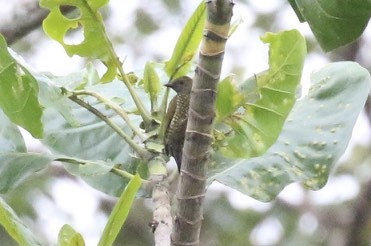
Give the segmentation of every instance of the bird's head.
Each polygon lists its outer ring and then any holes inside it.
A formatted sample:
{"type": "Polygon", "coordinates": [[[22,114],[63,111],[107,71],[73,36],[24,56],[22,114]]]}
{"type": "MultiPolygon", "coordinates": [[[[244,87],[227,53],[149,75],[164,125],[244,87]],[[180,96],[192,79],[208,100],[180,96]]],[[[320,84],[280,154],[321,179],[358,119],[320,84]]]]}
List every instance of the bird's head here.
{"type": "Polygon", "coordinates": [[[171,82],[164,85],[165,86],[171,88],[179,94],[189,94],[191,93],[192,85],[192,80],[191,78],[186,76],[183,76],[176,79],[171,82]]]}

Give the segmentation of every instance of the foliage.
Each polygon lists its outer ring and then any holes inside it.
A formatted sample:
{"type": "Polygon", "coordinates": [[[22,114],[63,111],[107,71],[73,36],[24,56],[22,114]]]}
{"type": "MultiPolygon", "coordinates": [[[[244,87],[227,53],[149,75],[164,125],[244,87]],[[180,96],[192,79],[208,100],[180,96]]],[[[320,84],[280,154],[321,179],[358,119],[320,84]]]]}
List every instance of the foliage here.
{"type": "Polygon", "coordinates": [[[317,1],[305,0],[289,0],[289,2],[299,18],[302,22],[307,21],[317,40],[321,46],[325,51],[329,51],[352,42],[361,36],[367,25],[371,16],[371,5],[370,1],[364,0],[321,0],[317,1]]]}
{"type": "MultiPolygon", "coordinates": [[[[93,187],[113,196],[122,195],[111,216],[101,240],[100,245],[112,244],[125,221],[135,196],[143,197],[151,195],[144,189],[138,190],[141,185],[140,177],[147,180],[151,174],[146,164],[153,158],[163,158],[161,135],[161,121],[167,103],[168,91],[162,90],[161,82],[190,73],[194,56],[201,40],[205,14],[205,4],[201,3],[190,18],[178,40],[170,60],[159,65],[147,61],[143,74],[134,72],[134,81],[124,71],[121,63],[106,32],[99,9],[106,4],[107,0],[86,1],[54,0],[41,0],[41,6],[49,9],[50,13],[43,23],[44,31],[64,47],[68,55],[77,55],[102,62],[108,68],[101,79],[91,63],[78,73],[60,77],[33,71],[18,56],[8,49],[4,39],[0,35],[0,192],[6,193],[27,176],[47,167],[53,160],[62,161],[69,172],[82,178],[93,187]],[[23,127],[50,149],[51,154],[28,153],[18,126],[23,127]],[[83,29],[84,39],[80,44],[67,44],[64,39],[69,32],[77,28],[83,29]],[[73,5],[79,12],[78,18],[69,18],[60,13],[61,5],[73,5]]],[[[309,94],[296,102],[297,91],[301,76],[306,50],[305,40],[296,30],[263,35],[262,41],[269,44],[269,69],[239,83],[228,77],[219,84],[217,101],[213,153],[208,182],[218,181],[262,201],[272,200],[290,182],[302,182],[310,189],[319,189],[325,184],[335,162],[343,152],[348,143],[355,120],[365,102],[370,85],[370,74],[355,63],[337,63],[328,66],[312,75],[312,84],[309,94]]],[[[346,1],[338,6],[332,3],[339,1],[292,1],[291,4],[300,18],[308,22],[323,48],[329,50],[354,40],[362,33],[370,16],[370,4],[359,0],[356,5],[346,1]]],[[[12,209],[1,199],[1,223],[13,238],[21,245],[38,245],[37,240],[20,221],[12,209]]],[[[85,245],[82,236],[67,224],[60,230],[59,245],[85,245]]]]}

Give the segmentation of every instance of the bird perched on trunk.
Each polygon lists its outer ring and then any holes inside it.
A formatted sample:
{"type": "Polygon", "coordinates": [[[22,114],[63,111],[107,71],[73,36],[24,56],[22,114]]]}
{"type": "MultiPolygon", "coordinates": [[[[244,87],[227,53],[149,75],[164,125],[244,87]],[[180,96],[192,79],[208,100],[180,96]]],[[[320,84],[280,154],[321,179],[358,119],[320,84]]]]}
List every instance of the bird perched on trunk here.
{"type": "Polygon", "coordinates": [[[182,158],[182,154],[184,142],[186,126],[187,126],[189,105],[190,101],[190,97],[192,86],[192,79],[186,76],[182,76],[167,84],[165,86],[173,89],[177,94],[170,102],[165,118],[165,133],[164,137],[165,153],[168,155],[173,156],[177,164],[179,172],[181,166],[182,158]]]}

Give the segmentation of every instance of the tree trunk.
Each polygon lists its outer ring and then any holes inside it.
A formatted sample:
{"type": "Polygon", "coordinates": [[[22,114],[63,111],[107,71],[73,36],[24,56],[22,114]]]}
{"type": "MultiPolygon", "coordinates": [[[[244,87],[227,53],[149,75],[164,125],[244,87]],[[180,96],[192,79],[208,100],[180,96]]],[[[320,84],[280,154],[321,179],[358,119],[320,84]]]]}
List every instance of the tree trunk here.
{"type": "Polygon", "coordinates": [[[199,245],[199,237],[203,215],[202,202],[205,195],[206,175],[207,165],[209,158],[210,146],[212,138],[212,126],[215,113],[215,104],[217,83],[219,82],[221,68],[224,54],[225,44],[228,38],[230,22],[232,15],[233,1],[229,0],[206,0],[207,8],[207,19],[203,39],[200,50],[199,60],[193,80],[193,85],[191,94],[189,115],[185,138],[179,182],[176,196],[177,200],[177,204],[172,235],[171,238],[173,246],[178,245],[199,245]]]}

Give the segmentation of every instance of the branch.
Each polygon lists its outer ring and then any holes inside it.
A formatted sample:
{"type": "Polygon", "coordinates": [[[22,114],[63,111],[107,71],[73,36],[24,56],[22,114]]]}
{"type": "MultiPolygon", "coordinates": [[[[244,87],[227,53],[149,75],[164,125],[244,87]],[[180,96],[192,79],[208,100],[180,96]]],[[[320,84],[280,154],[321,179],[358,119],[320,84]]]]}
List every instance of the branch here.
{"type": "MultiPolygon", "coordinates": [[[[14,11],[8,19],[0,23],[0,32],[5,38],[9,46],[10,45],[25,36],[29,33],[35,29],[40,27],[44,18],[46,17],[49,12],[46,10],[39,7],[38,1],[24,1],[18,4],[17,5],[14,11]]],[[[72,6],[63,6],[61,9],[62,13],[66,14],[70,12],[74,9],[72,6]]]]}
{"type": "Polygon", "coordinates": [[[129,118],[126,112],[118,105],[101,95],[95,92],[82,90],[80,91],[72,91],[71,93],[74,95],[86,95],[94,97],[116,112],[126,123],[137,136],[143,141],[147,138],[145,134],[143,134],[141,130],[136,126],[135,126],[129,118]]]}
{"type": "Polygon", "coordinates": [[[225,46],[229,32],[230,22],[232,15],[233,1],[229,0],[207,0],[207,19],[203,39],[200,50],[199,61],[196,69],[191,96],[188,123],[187,127],[183,152],[180,179],[176,195],[177,201],[177,205],[173,230],[171,237],[173,246],[180,245],[199,245],[199,236],[203,217],[202,206],[203,199],[205,195],[206,178],[206,171],[209,158],[209,153],[212,137],[213,122],[215,113],[215,101],[217,84],[219,81],[225,46]]]}
{"type": "Polygon", "coordinates": [[[346,245],[352,246],[353,245],[366,245],[369,240],[369,228],[371,216],[370,217],[371,207],[371,179],[366,184],[363,190],[360,194],[356,205],[355,206],[352,214],[354,215],[351,223],[348,227],[349,229],[349,233],[347,239],[346,245]]]}
{"type": "Polygon", "coordinates": [[[69,96],[69,100],[70,99],[81,106],[85,108],[92,113],[102,120],[109,126],[120,136],[127,142],[130,146],[143,160],[147,160],[147,161],[151,159],[152,155],[151,153],[144,149],[136,143],[120,128],[110,120],[107,116],[103,114],[98,110],[87,103],[80,99],[75,95],[69,96]]]}

